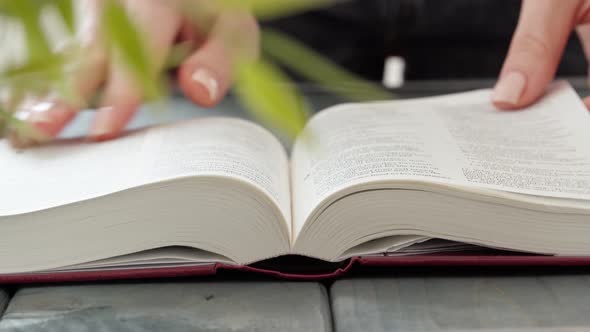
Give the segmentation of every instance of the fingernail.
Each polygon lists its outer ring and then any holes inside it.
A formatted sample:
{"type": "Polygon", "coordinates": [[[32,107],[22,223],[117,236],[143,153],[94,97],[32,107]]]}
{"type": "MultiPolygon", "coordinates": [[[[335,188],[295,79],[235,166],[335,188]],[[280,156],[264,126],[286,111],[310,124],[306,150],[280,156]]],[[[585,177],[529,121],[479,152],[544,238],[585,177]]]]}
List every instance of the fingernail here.
{"type": "Polygon", "coordinates": [[[522,73],[517,71],[513,71],[506,74],[501,77],[499,81],[496,85],[493,92],[492,101],[498,103],[504,103],[508,105],[516,105],[518,102],[525,88],[526,84],[526,77],[522,73]]]}
{"type": "Polygon", "coordinates": [[[109,106],[110,107],[103,107],[97,110],[95,118],[90,129],[89,134],[90,139],[98,141],[106,140],[114,137],[113,128],[113,122],[110,120],[114,117],[111,114],[115,111],[114,108],[109,106]]]}
{"type": "Polygon", "coordinates": [[[56,136],[74,114],[73,110],[64,104],[48,101],[27,104],[24,104],[15,114],[16,118],[29,124],[34,130],[31,139],[39,143],[47,141],[56,136]]]}
{"type": "Polygon", "coordinates": [[[33,123],[45,123],[52,122],[50,117],[48,113],[56,104],[52,102],[40,102],[32,104],[25,105],[15,113],[15,117],[21,120],[26,121],[33,123]]]}
{"type": "Polygon", "coordinates": [[[104,107],[97,109],[96,114],[88,135],[88,140],[99,141],[109,140],[119,136],[125,129],[127,125],[135,113],[139,106],[139,102],[124,102],[109,106],[104,107]]]}
{"type": "Polygon", "coordinates": [[[209,70],[205,68],[200,67],[193,73],[191,77],[195,82],[203,87],[207,92],[211,103],[217,99],[219,91],[219,84],[213,73],[209,70]]]}

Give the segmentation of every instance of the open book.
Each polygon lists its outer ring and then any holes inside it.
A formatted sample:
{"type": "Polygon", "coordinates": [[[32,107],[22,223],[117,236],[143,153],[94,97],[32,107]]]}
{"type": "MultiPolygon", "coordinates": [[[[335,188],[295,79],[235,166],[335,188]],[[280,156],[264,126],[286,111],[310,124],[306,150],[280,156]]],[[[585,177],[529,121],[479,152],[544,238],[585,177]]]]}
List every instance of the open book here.
{"type": "Polygon", "coordinates": [[[337,263],[351,257],[389,253],[401,255],[476,246],[550,255],[590,255],[590,116],[572,88],[565,82],[555,84],[540,102],[523,111],[497,111],[490,103],[490,90],[484,90],[424,99],[338,105],[322,111],[309,121],[304,138],[295,142],[291,156],[272,134],[256,124],[233,118],[205,118],[133,132],[118,140],[97,144],[73,141],[17,152],[2,143],[0,150],[1,177],[0,224],[0,274],[179,266],[221,263],[243,265],[278,256],[295,254],[337,263]]]}

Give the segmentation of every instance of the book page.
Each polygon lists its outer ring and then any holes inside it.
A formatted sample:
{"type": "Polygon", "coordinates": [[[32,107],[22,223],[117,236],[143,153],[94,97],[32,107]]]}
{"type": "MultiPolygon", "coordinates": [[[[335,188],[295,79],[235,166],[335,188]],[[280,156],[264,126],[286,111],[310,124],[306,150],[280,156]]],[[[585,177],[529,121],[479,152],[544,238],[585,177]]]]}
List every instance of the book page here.
{"type": "Polygon", "coordinates": [[[132,133],[124,137],[102,143],[86,143],[79,141],[64,142],[18,152],[9,147],[6,141],[0,142],[0,160],[2,167],[0,216],[30,212],[76,202],[151,183],[187,176],[216,176],[229,177],[250,183],[268,194],[278,205],[290,226],[290,196],[287,155],[280,143],[268,132],[255,124],[242,120],[226,118],[203,118],[176,124],[156,127],[132,133]]]}
{"type": "Polygon", "coordinates": [[[214,175],[235,177],[255,185],[267,193],[277,204],[281,210],[290,230],[291,206],[288,157],[283,146],[270,132],[253,123],[243,120],[224,118],[208,118],[195,122],[188,122],[177,125],[155,128],[146,139],[145,146],[149,149],[147,165],[144,177],[151,179],[162,179],[185,176],[214,175]]]}
{"type": "Polygon", "coordinates": [[[294,230],[296,235],[313,209],[324,199],[336,191],[360,184],[384,181],[407,180],[475,187],[533,195],[580,199],[590,199],[590,116],[574,91],[565,82],[554,86],[539,103],[521,111],[497,111],[490,103],[490,89],[446,96],[401,101],[340,105],[323,112],[312,119],[306,129],[314,139],[311,143],[298,142],[294,148],[292,170],[294,198],[294,230]]]}

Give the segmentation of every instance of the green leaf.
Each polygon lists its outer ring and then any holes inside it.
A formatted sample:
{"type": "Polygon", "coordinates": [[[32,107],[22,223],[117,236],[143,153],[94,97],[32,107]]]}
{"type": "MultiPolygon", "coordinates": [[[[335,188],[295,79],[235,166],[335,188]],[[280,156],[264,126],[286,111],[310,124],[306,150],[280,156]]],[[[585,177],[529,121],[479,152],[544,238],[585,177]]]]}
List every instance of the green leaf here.
{"type": "Polygon", "coordinates": [[[6,136],[8,130],[8,126],[9,120],[12,116],[10,113],[2,109],[0,109],[0,137],[2,137],[6,136]]]}
{"type": "Polygon", "coordinates": [[[28,137],[35,137],[37,134],[30,126],[28,123],[15,117],[12,113],[4,109],[0,108],[0,137],[5,137],[9,130],[19,134],[20,135],[28,137]]]}
{"type": "Polygon", "coordinates": [[[68,72],[68,67],[73,64],[72,60],[76,60],[77,54],[71,48],[61,53],[55,53],[51,50],[49,41],[42,28],[40,17],[42,9],[48,7],[56,8],[68,18],[73,20],[72,0],[24,0],[20,1],[0,0],[0,12],[23,25],[29,56],[20,63],[12,65],[0,72],[0,86],[11,91],[9,107],[10,111],[21,101],[24,96],[44,96],[50,93],[59,92],[62,99],[68,101],[76,101],[80,99],[74,97],[76,90],[72,89],[72,79],[68,72]]]}
{"type": "Polygon", "coordinates": [[[54,54],[44,59],[32,59],[21,64],[12,66],[0,72],[0,81],[8,79],[12,79],[25,76],[33,76],[40,73],[53,72],[51,73],[59,72],[66,63],[66,58],[59,55],[54,54]]]}
{"type": "Polygon", "coordinates": [[[379,85],[375,84],[339,67],[316,52],[308,48],[302,44],[276,31],[266,29],[262,31],[262,44],[263,50],[277,61],[285,65],[296,72],[313,81],[317,82],[326,89],[351,100],[358,101],[363,101],[381,99],[390,99],[394,97],[391,93],[379,85]]]}
{"type": "Polygon", "coordinates": [[[192,54],[193,48],[192,42],[183,42],[172,46],[166,59],[164,63],[164,68],[175,68],[181,65],[186,58],[192,54]]]}
{"type": "Polygon", "coordinates": [[[31,59],[43,59],[51,54],[50,45],[48,39],[41,26],[39,17],[42,7],[34,0],[20,0],[16,1],[12,0],[5,0],[0,3],[0,7],[7,14],[18,20],[23,26],[25,30],[26,43],[28,51],[28,57],[31,59]]]}
{"type": "Polygon", "coordinates": [[[296,137],[301,131],[305,124],[309,113],[306,109],[303,99],[297,92],[296,88],[291,84],[286,76],[275,66],[270,63],[259,60],[260,61],[242,63],[237,66],[237,71],[236,92],[242,102],[253,115],[264,123],[270,126],[278,129],[292,139],[296,137]]]}
{"type": "Polygon", "coordinates": [[[72,0],[55,0],[55,6],[66,26],[72,34],[75,30],[75,24],[74,9],[72,0]]]}
{"type": "Polygon", "coordinates": [[[42,96],[53,90],[52,88],[57,85],[68,80],[63,70],[66,60],[64,57],[57,55],[52,55],[44,59],[31,59],[22,64],[9,67],[0,73],[0,85],[10,89],[11,95],[18,96],[42,96]]]}
{"type": "Polygon", "coordinates": [[[150,99],[159,99],[162,95],[162,91],[159,81],[159,73],[156,69],[149,53],[146,48],[146,44],[141,33],[137,28],[129,16],[124,8],[113,0],[108,0],[104,6],[103,19],[103,26],[105,30],[106,41],[110,42],[110,46],[115,53],[127,67],[142,90],[145,98],[150,99]]]}

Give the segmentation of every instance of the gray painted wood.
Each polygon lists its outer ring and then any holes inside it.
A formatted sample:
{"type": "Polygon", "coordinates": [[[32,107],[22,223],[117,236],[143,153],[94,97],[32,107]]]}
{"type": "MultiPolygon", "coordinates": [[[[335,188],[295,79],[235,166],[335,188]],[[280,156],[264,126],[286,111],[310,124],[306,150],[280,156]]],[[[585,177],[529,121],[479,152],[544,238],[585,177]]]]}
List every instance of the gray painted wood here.
{"type": "Polygon", "coordinates": [[[164,331],[168,332],[187,331],[329,331],[331,327],[329,304],[325,288],[317,283],[221,283],[136,284],[76,286],[25,288],[18,291],[12,299],[0,324],[0,331],[164,331]]]}
{"type": "Polygon", "coordinates": [[[522,332],[540,331],[545,332],[573,332],[590,331],[590,276],[549,276],[545,277],[495,277],[399,278],[364,280],[344,280],[336,282],[331,289],[331,301],[335,332],[359,331],[449,332],[466,331],[505,332],[509,331],[522,332]]]}
{"type": "Polygon", "coordinates": [[[9,300],[9,296],[7,292],[5,290],[1,289],[0,290],[0,318],[1,318],[7,305],[9,300]]]}

